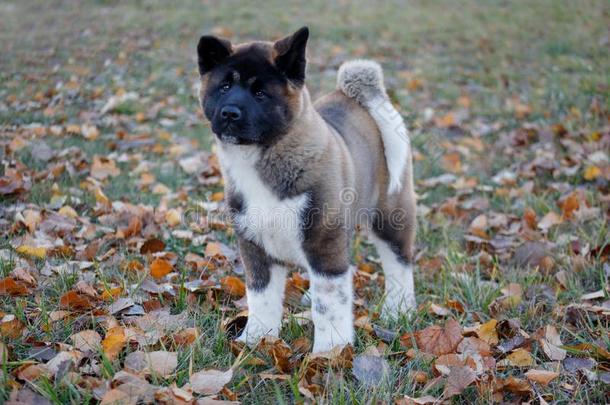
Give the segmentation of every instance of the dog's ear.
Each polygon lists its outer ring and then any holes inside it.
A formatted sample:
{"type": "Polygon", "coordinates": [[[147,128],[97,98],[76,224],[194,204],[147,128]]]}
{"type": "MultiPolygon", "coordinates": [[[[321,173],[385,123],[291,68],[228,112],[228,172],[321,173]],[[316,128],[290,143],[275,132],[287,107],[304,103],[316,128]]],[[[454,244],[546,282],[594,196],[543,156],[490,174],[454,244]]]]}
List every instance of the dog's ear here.
{"type": "Polygon", "coordinates": [[[299,84],[303,84],[305,77],[306,59],[305,54],[306,46],[309,35],[309,31],[308,27],[302,27],[292,35],[275,42],[274,47],[276,53],[275,60],[276,66],[285,74],[287,78],[299,84]]]}
{"type": "Polygon", "coordinates": [[[229,40],[224,39],[213,36],[204,35],[200,39],[197,47],[198,61],[198,65],[200,74],[203,75],[207,73],[220,63],[222,63],[232,52],[232,46],[229,40]]]}

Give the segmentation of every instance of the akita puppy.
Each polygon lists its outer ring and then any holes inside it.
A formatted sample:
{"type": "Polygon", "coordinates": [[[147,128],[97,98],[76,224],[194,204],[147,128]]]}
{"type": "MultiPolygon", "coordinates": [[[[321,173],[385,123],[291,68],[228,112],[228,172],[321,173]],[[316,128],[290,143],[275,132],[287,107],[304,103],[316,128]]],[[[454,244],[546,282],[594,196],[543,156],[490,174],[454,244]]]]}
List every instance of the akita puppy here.
{"type": "Polygon", "coordinates": [[[356,227],[367,228],[382,261],[385,278],[384,313],[391,316],[415,306],[412,258],[416,222],[410,144],[405,124],[385,92],[381,67],[373,61],[357,60],[344,63],[338,71],[337,90],[312,103],[305,82],[306,48],[309,32],[305,26],[292,35],[275,42],[255,42],[233,45],[227,40],[211,36],[201,36],[198,46],[198,62],[201,79],[200,100],[203,111],[216,137],[218,154],[225,183],[225,193],[238,240],[240,255],[246,271],[247,299],[249,315],[246,327],[239,339],[251,345],[265,335],[278,336],[282,321],[284,288],[288,265],[305,268],[309,275],[312,319],[314,326],[314,353],[354,342],[353,313],[353,273],[350,266],[350,242],[356,227]]]}

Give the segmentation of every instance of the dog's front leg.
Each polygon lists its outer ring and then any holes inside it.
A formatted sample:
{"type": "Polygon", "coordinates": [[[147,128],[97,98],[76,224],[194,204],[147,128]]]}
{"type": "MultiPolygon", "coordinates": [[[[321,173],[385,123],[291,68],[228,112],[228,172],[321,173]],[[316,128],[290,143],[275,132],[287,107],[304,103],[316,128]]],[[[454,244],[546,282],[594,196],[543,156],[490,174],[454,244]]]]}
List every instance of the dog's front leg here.
{"type": "Polygon", "coordinates": [[[287,269],[283,266],[277,264],[265,253],[263,249],[246,239],[240,238],[239,243],[240,254],[246,271],[246,280],[248,311],[248,320],[245,328],[238,340],[250,345],[257,343],[264,335],[278,336],[280,331],[283,311],[283,303],[284,291],[287,269]]]}
{"type": "Polygon", "coordinates": [[[312,319],[314,324],[314,338],[313,353],[327,351],[336,346],[354,343],[353,314],[353,278],[351,269],[347,267],[344,272],[334,273],[321,273],[312,268],[310,275],[310,286],[312,319]]]}

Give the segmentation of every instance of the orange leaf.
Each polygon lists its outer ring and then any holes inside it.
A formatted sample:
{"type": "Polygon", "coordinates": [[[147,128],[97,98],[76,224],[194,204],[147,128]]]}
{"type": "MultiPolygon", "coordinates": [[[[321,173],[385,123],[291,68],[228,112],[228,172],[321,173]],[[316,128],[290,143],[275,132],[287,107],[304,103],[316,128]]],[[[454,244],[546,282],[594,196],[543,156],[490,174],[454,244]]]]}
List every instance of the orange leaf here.
{"type": "Polygon", "coordinates": [[[60,297],[60,307],[74,310],[79,311],[91,309],[92,305],[88,297],[82,294],[80,294],[74,291],[69,291],[60,297]]]}
{"type": "Polygon", "coordinates": [[[112,328],[107,331],[106,336],[101,343],[103,351],[109,360],[114,360],[125,346],[127,340],[122,326],[118,326],[112,328]]]}
{"type": "Polygon", "coordinates": [[[580,205],[578,195],[575,191],[566,198],[560,203],[560,207],[562,211],[563,217],[564,218],[568,219],[572,218],[574,211],[578,210],[580,205]]]}
{"type": "Polygon", "coordinates": [[[224,291],[232,296],[238,297],[242,297],[245,295],[246,291],[245,285],[243,281],[239,278],[234,276],[226,276],[220,280],[220,282],[224,291]]]}
{"type": "Polygon", "coordinates": [[[151,263],[150,267],[150,271],[151,275],[155,278],[161,278],[165,276],[172,271],[173,267],[171,263],[163,259],[157,258],[151,263]]]}
{"type": "Polygon", "coordinates": [[[9,277],[4,279],[0,280],[0,295],[5,295],[18,296],[27,295],[28,291],[26,287],[9,277]]]}
{"type": "Polygon", "coordinates": [[[523,220],[529,229],[534,230],[537,228],[537,219],[535,211],[532,208],[528,207],[524,210],[523,220]]]}
{"type": "Polygon", "coordinates": [[[602,172],[601,173],[601,169],[596,166],[587,166],[584,171],[583,176],[585,180],[591,181],[601,176],[602,172]]]}

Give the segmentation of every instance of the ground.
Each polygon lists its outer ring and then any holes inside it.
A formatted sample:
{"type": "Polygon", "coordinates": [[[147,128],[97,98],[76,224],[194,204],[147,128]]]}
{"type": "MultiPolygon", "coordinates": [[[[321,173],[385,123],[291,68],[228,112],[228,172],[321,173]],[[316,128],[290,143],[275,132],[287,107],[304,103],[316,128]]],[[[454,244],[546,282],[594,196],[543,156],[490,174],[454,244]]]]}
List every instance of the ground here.
{"type": "Polygon", "coordinates": [[[607,1],[408,1],[215,2],[211,1],[34,1],[2,1],[0,76],[0,268],[1,400],[45,403],[114,403],[191,401],[204,397],[245,402],[418,403],[512,401],[602,403],[610,401],[609,207],[610,91],[610,7],[607,1]],[[373,58],[383,65],[390,96],[407,121],[415,151],[415,173],[418,198],[417,274],[418,310],[398,320],[379,319],[383,277],[374,251],[363,235],[355,240],[357,344],[324,357],[307,357],[313,327],[307,319],[307,276],[297,271],[289,281],[288,309],[281,337],[252,351],[230,342],[244,322],[243,271],[236,260],[234,237],[218,213],[223,189],[212,147],[213,137],[198,108],[195,49],[199,34],[214,33],[236,41],[258,38],[276,39],[306,24],[311,28],[307,85],[314,96],[334,88],[337,66],[349,58],[373,58]]]}

